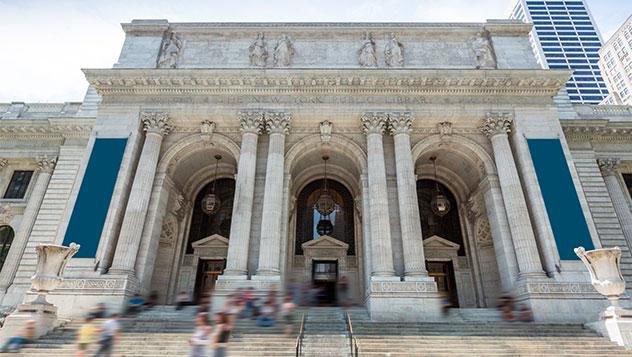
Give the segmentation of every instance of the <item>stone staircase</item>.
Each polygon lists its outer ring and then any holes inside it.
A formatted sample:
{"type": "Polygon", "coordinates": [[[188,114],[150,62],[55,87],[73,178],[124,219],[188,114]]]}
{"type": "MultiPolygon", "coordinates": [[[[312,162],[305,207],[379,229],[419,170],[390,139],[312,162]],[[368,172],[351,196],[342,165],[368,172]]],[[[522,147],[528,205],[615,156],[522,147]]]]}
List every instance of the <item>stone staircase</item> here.
{"type": "Polygon", "coordinates": [[[338,307],[310,307],[306,312],[302,353],[301,356],[310,357],[324,357],[328,356],[337,357],[349,356],[350,350],[349,340],[344,310],[338,307]]]}
{"type": "MultiPolygon", "coordinates": [[[[145,312],[134,318],[121,318],[122,332],[122,337],[114,352],[114,356],[141,356],[145,357],[188,356],[190,349],[188,343],[194,329],[194,308],[188,308],[176,312],[172,306],[159,306],[153,310],[145,312]]],[[[250,357],[294,356],[296,336],[284,337],[282,324],[265,328],[255,326],[255,322],[251,320],[239,320],[236,325],[229,342],[228,355],[250,357]]],[[[73,321],[41,338],[34,344],[23,350],[20,356],[43,356],[52,357],[75,356],[76,350],[75,340],[77,330],[81,325],[81,321],[73,321]]],[[[92,346],[91,350],[85,355],[90,357],[94,352],[97,346],[92,346]]]]}

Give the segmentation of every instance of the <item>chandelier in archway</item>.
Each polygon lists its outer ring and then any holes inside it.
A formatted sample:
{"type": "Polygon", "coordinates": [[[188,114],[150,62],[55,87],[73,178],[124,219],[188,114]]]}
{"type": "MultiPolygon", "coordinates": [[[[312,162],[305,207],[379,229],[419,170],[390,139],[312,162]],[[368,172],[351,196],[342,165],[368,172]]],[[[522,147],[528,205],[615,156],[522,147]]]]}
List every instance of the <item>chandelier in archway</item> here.
{"type": "Polygon", "coordinates": [[[441,191],[437,180],[436,155],[429,158],[433,162],[434,172],[434,178],[436,191],[432,198],[430,203],[432,212],[436,215],[442,217],[446,215],[450,211],[451,205],[449,200],[441,191]]]}
{"type": "Polygon", "coordinates": [[[210,192],[205,195],[201,202],[201,208],[204,213],[208,215],[212,215],[216,213],[219,209],[221,204],[221,200],[219,198],[215,193],[217,177],[218,166],[219,162],[222,158],[220,154],[215,155],[216,163],[214,176],[213,183],[210,189],[210,192]]]}
{"type": "Polygon", "coordinates": [[[319,235],[330,235],[333,231],[333,224],[332,224],[329,216],[335,209],[335,203],[328,189],[327,180],[327,161],[329,160],[329,156],[325,155],[322,158],[324,162],[324,174],[323,187],[320,195],[316,202],[316,209],[321,216],[316,228],[319,235]]]}

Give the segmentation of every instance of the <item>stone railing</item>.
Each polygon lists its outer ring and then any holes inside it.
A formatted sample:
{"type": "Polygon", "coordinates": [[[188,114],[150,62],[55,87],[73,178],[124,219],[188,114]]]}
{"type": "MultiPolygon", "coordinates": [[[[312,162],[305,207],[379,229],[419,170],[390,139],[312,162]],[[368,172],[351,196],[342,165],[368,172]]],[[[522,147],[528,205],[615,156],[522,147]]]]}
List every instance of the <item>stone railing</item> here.
{"type": "Polygon", "coordinates": [[[632,106],[620,105],[596,105],[598,106],[590,105],[580,104],[578,105],[574,105],[574,108],[580,116],[580,117],[588,119],[596,118],[617,117],[627,117],[632,121],[632,106]]]}

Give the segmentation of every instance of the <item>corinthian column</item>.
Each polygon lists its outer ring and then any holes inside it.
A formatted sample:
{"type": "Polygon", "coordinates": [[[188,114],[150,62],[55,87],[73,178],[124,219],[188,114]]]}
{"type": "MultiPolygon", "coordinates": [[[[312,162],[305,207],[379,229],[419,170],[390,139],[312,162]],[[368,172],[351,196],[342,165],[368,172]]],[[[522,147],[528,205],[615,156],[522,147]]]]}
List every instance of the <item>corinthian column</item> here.
{"type": "Polygon", "coordinates": [[[248,254],[253,203],[254,196],[257,142],[263,123],[263,112],[240,112],[239,115],[242,137],[237,176],[234,196],[234,200],[226,267],[224,275],[234,275],[243,276],[247,275],[248,254]]]}
{"type": "Polygon", "coordinates": [[[632,213],[628,204],[625,193],[619,180],[617,169],[620,164],[620,160],[615,158],[604,158],[602,159],[598,159],[598,164],[601,171],[617,216],[621,225],[624,234],[629,246],[632,246],[632,213]]]}
{"type": "Polygon", "coordinates": [[[285,144],[285,137],[289,131],[289,127],[292,114],[280,112],[265,113],[265,126],[269,136],[269,146],[267,160],[265,185],[261,226],[260,246],[257,276],[280,276],[280,263],[281,225],[283,194],[283,183],[285,144]]]}
{"type": "Polygon", "coordinates": [[[38,161],[38,174],[34,186],[27,204],[20,224],[12,243],[0,275],[0,293],[5,293],[7,289],[11,284],[18,268],[23,253],[27,244],[41,205],[45,195],[50,179],[56,163],[56,159],[43,158],[38,161]]]}
{"type": "Polygon", "coordinates": [[[160,112],[141,112],[141,119],[146,136],[137,167],[116,248],[114,259],[110,272],[119,273],[133,274],[136,259],[146,218],[162,142],[164,135],[168,134],[172,128],[169,122],[168,114],[160,112]]]}
{"type": "Polygon", "coordinates": [[[367,137],[369,198],[370,208],[369,217],[370,221],[372,264],[372,277],[390,277],[394,275],[391,240],[387,191],[387,186],[382,135],[387,125],[387,113],[364,113],[361,118],[362,128],[367,137]]]}
{"type": "Polygon", "coordinates": [[[397,186],[401,232],[402,237],[405,272],[405,276],[410,277],[427,276],[423,246],[423,242],[418,205],[415,176],[410,143],[410,134],[413,118],[410,112],[398,112],[389,114],[389,129],[394,138],[396,164],[397,186]]]}
{"type": "Polygon", "coordinates": [[[536,242],[520,180],[508,138],[512,121],[511,115],[507,113],[488,113],[481,130],[491,141],[502,195],[504,200],[507,217],[513,241],[519,269],[519,276],[543,276],[544,274],[537,247],[536,242]]]}

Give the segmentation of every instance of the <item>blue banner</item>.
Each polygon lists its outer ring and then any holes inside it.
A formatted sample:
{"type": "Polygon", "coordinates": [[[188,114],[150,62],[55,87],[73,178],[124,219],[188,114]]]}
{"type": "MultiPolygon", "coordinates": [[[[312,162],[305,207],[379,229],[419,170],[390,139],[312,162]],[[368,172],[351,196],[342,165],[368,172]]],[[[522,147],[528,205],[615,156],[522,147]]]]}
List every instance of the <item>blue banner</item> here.
{"type": "Polygon", "coordinates": [[[574,260],[578,259],[573,250],[577,247],[582,246],[588,250],[594,248],[588,228],[561,144],[560,139],[528,139],[528,144],[538,180],[560,257],[563,260],[574,260]]]}
{"type": "Polygon", "coordinates": [[[80,258],[90,258],[95,257],[106,218],[118,174],[127,142],[127,138],[97,138],[95,142],[93,148],[66,233],[63,244],[68,246],[72,241],[82,246],[75,257],[80,258]]]}

